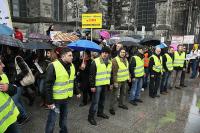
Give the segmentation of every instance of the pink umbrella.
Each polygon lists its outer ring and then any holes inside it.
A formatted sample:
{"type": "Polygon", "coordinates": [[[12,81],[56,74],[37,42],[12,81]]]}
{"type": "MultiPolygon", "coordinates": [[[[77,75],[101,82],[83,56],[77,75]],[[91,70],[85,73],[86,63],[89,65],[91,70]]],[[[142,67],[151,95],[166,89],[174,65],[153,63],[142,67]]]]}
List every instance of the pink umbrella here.
{"type": "Polygon", "coordinates": [[[174,43],[169,46],[171,47],[175,50],[173,51],[177,51],[177,47],[178,45],[174,43]]]}
{"type": "Polygon", "coordinates": [[[102,31],[101,30],[100,35],[103,39],[110,39],[110,33],[107,31],[102,31]]]}

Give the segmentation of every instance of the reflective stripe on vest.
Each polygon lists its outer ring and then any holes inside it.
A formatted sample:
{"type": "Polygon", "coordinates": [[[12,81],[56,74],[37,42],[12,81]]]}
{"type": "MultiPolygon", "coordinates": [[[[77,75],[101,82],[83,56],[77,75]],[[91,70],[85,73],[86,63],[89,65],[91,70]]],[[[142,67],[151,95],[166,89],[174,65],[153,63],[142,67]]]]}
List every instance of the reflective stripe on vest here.
{"type": "Polygon", "coordinates": [[[185,56],[185,52],[182,52],[180,56],[179,54],[176,50],[174,53],[174,59],[173,66],[176,67],[183,67],[184,65],[185,56]]]}
{"type": "Polygon", "coordinates": [[[117,82],[121,82],[125,81],[129,79],[129,70],[128,65],[129,67],[128,61],[126,61],[126,66],[120,59],[118,55],[117,57],[115,57],[117,63],[119,68],[117,74],[117,82]]]}
{"type": "Polygon", "coordinates": [[[169,71],[172,71],[173,69],[173,61],[169,54],[166,53],[165,55],[167,59],[166,64],[167,67],[169,71]]]}
{"type": "MultiPolygon", "coordinates": [[[[16,122],[17,118],[19,114],[19,112],[12,99],[7,93],[4,93],[0,91],[0,133],[2,133],[6,131],[9,126],[15,122],[16,122]]],[[[9,82],[7,77],[6,74],[1,74],[3,75],[0,75],[2,79],[0,82],[6,84],[10,83],[9,82]]]]}
{"type": "Polygon", "coordinates": [[[136,79],[137,77],[141,77],[144,76],[144,61],[138,56],[133,56],[135,59],[136,63],[136,67],[134,67],[134,71],[136,79]]]}
{"type": "Polygon", "coordinates": [[[106,68],[106,65],[103,63],[101,63],[100,58],[97,58],[94,60],[96,65],[97,70],[96,75],[96,81],[95,86],[107,85],[110,84],[111,71],[112,67],[112,62],[109,61],[109,63],[106,68]]]}
{"type": "Polygon", "coordinates": [[[156,72],[162,72],[162,60],[160,60],[157,56],[153,55],[151,56],[154,60],[153,70],[156,72]]]}
{"type": "Polygon", "coordinates": [[[56,78],[53,88],[53,99],[65,99],[69,97],[72,97],[73,95],[74,80],[75,76],[75,69],[73,64],[71,64],[70,69],[70,77],[69,75],[65,68],[64,67],[60,62],[60,61],[57,60],[53,62],[54,67],[56,76],[56,78]]]}

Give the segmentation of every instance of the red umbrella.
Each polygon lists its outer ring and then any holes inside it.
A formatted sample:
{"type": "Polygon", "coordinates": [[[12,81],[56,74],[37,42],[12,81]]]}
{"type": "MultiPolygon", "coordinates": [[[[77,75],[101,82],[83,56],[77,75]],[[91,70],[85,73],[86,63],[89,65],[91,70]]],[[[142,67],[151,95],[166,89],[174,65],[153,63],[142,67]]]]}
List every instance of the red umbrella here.
{"type": "Polygon", "coordinates": [[[110,39],[110,33],[107,31],[102,31],[101,30],[100,35],[103,39],[110,39]]]}

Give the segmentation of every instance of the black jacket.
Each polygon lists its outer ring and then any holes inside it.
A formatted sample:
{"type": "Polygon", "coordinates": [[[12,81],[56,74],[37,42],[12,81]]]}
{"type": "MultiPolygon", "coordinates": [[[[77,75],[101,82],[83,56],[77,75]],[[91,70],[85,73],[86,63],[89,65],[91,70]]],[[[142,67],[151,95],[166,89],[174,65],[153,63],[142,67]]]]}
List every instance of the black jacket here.
{"type": "Polygon", "coordinates": [[[15,83],[19,86],[21,86],[20,83],[21,80],[27,75],[29,71],[25,63],[25,62],[22,57],[18,56],[17,58],[16,56],[16,61],[21,70],[21,72],[20,73],[16,75],[15,83]]]}
{"type": "MultiPolygon", "coordinates": [[[[164,68],[165,72],[169,72],[168,68],[166,62],[167,64],[167,58],[165,54],[162,56],[162,62],[163,70],[164,68]]],[[[168,54],[168,53],[167,52],[167,54],[168,54]]]]}
{"type": "MultiPolygon", "coordinates": [[[[155,64],[154,59],[152,58],[150,58],[149,63],[149,69],[150,75],[154,75],[158,76],[162,74],[161,73],[160,71],[159,73],[154,71],[153,68],[153,67],[155,64]]],[[[160,60],[160,55],[152,54],[158,57],[160,60]]]]}
{"type": "MultiPolygon", "coordinates": [[[[59,100],[54,100],[53,97],[53,86],[55,82],[56,78],[55,70],[53,65],[51,62],[47,68],[45,82],[45,93],[46,91],[45,95],[47,104],[52,104],[56,102],[56,103],[65,102],[66,102],[68,98],[67,99],[59,100]]],[[[67,64],[63,62],[63,61],[59,59],[59,60],[64,67],[70,76],[70,68],[71,64],[67,64]]],[[[79,94],[80,92],[77,87],[78,87],[77,82],[75,77],[74,84],[74,92],[75,94],[79,94]]]]}
{"type": "MultiPolygon", "coordinates": [[[[132,57],[130,61],[129,68],[129,70],[131,74],[131,78],[135,78],[135,74],[134,69],[136,66],[136,61],[134,57],[132,57]]],[[[143,54],[137,53],[136,56],[139,56],[142,60],[144,58],[143,54]]]]}

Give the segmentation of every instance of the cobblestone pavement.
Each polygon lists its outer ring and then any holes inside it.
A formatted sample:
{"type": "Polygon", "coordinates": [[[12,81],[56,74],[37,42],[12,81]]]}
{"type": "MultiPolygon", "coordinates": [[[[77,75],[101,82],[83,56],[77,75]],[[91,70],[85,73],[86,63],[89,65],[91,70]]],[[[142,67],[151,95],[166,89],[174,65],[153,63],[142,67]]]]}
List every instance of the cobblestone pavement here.
{"type": "MultiPolygon", "coordinates": [[[[168,95],[163,95],[159,98],[152,99],[148,95],[148,90],[145,90],[145,92],[142,92],[142,98],[145,102],[137,106],[133,106],[127,102],[129,110],[123,110],[119,108],[118,109],[115,116],[111,116],[108,111],[109,111],[108,104],[109,106],[109,91],[108,93],[106,101],[105,113],[109,115],[110,119],[107,120],[99,118],[96,118],[98,125],[94,126],[90,125],[87,120],[89,105],[83,107],[79,107],[80,100],[73,98],[69,103],[68,124],[68,128],[70,133],[200,133],[200,116],[198,107],[196,105],[197,101],[200,100],[200,79],[193,80],[189,79],[186,82],[188,87],[179,90],[172,89],[168,95]]],[[[43,133],[45,128],[48,111],[40,107],[39,106],[39,99],[37,99],[35,104],[31,107],[27,107],[28,112],[30,112],[31,120],[27,123],[21,127],[23,133],[43,133]]],[[[59,133],[58,119],[55,128],[55,133],[59,133]]]]}

